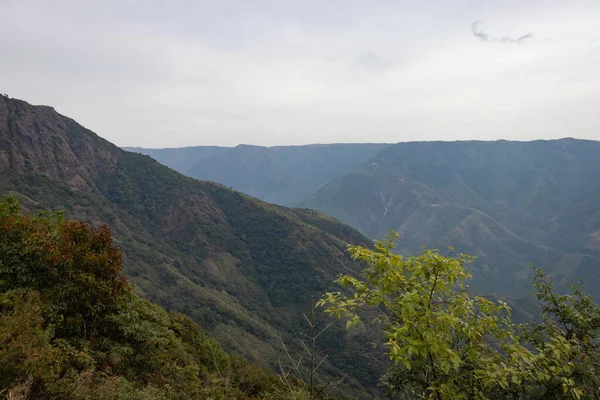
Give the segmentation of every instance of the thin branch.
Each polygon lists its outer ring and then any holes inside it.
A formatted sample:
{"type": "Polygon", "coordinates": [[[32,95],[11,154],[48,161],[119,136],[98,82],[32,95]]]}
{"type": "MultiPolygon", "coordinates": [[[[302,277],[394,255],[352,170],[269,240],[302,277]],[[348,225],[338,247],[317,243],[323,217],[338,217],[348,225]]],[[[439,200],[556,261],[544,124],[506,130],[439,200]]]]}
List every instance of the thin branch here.
{"type": "Polygon", "coordinates": [[[431,303],[435,288],[436,287],[439,276],[439,272],[436,272],[433,284],[432,285],[431,290],[429,296],[428,304],[428,308],[431,308],[431,303]]]}
{"type": "Polygon", "coordinates": [[[302,344],[304,348],[307,352],[310,357],[311,353],[308,347],[304,342],[305,341],[301,341],[301,345],[302,344]]]}
{"type": "Polygon", "coordinates": [[[220,370],[216,361],[216,355],[215,353],[212,345],[209,345],[209,347],[211,351],[213,358],[213,362],[217,371],[218,375],[223,379],[223,375],[221,374],[220,370]]]}
{"type": "Polygon", "coordinates": [[[289,359],[292,363],[293,367],[297,374],[299,379],[302,383],[304,390],[307,390],[306,386],[307,386],[300,372],[299,367],[302,360],[301,356],[297,364],[296,362],[290,354],[287,347],[284,342],[280,339],[285,352],[289,359]]]}
{"type": "Polygon", "coordinates": [[[561,314],[562,311],[560,306],[559,305],[551,288],[545,279],[541,279],[543,284],[547,290],[551,298],[553,303],[556,308],[559,315],[559,320],[562,324],[566,330],[565,335],[568,339],[572,339],[572,333],[570,328],[568,328],[567,324],[564,318],[561,314]]]}
{"type": "Polygon", "coordinates": [[[296,400],[298,397],[298,395],[294,393],[294,391],[290,383],[288,378],[290,374],[285,369],[282,364],[280,360],[278,360],[279,365],[281,373],[279,377],[280,380],[283,384],[290,392],[290,393],[293,397],[292,396],[292,400],[296,400]]]}
{"type": "Polygon", "coordinates": [[[327,360],[328,355],[325,355],[325,356],[318,364],[315,368],[314,371],[316,372],[320,366],[325,360],[326,358],[327,360]]]}
{"type": "Polygon", "coordinates": [[[328,383],[321,388],[315,395],[315,396],[310,399],[312,400],[317,399],[320,393],[326,388],[331,385],[331,382],[328,383]]]}
{"type": "Polygon", "coordinates": [[[324,328],[316,335],[314,339],[316,340],[319,336],[329,328],[333,323],[330,323],[324,328]]]}
{"type": "Polygon", "coordinates": [[[302,314],[308,323],[311,328],[314,328],[313,324],[310,321],[307,316],[304,313],[302,314]]]}
{"type": "Polygon", "coordinates": [[[340,379],[332,384],[328,392],[327,393],[328,396],[343,382],[347,375],[345,373],[340,379]]]}

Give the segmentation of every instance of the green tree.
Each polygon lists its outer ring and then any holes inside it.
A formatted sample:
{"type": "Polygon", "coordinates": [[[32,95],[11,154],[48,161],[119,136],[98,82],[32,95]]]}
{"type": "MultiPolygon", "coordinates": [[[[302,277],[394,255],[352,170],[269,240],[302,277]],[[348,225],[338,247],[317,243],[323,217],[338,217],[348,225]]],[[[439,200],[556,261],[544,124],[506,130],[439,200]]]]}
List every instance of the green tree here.
{"type": "Polygon", "coordinates": [[[600,330],[600,308],[593,301],[590,295],[585,293],[581,284],[571,287],[571,294],[558,295],[554,290],[555,282],[540,269],[536,267],[536,274],[533,284],[536,289],[536,295],[541,307],[540,322],[527,327],[521,335],[524,340],[536,349],[538,355],[533,369],[539,381],[529,385],[527,394],[531,397],[547,399],[570,397],[590,399],[600,399],[600,350],[599,346],[600,330]]]}
{"type": "Polygon", "coordinates": [[[5,197],[0,200],[1,223],[2,233],[0,237],[0,293],[18,289],[40,290],[56,305],[47,317],[50,323],[56,323],[57,336],[75,336],[88,340],[95,332],[106,316],[116,311],[118,298],[131,289],[122,274],[122,253],[113,245],[111,233],[107,226],[96,228],[82,222],[65,219],[61,213],[50,215],[43,213],[34,217],[20,215],[20,208],[15,198],[5,197]]]}
{"type": "Polygon", "coordinates": [[[354,258],[367,264],[359,279],[346,274],[335,280],[348,290],[326,294],[319,304],[331,315],[348,317],[347,327],[357,324],[367,312],[374,313],[374,319],[382,323],[387,354],[394,364],[381,381],[391,394],[404,398],[457,399],[598,398],[597,359],[597,331],[600,320],[598,310],[589,297],[577,288],[572,296],[556,296],[547,278],[539,271],[535,282],[539,298],[545,305],[543,310],[544,322],[532,327],[516,325],[510,320],[510,309],[505,302],[494,302],[482,297],[468,295],[466,282],[471,276],[464,266],[473,260],[471,256],[445,257],[431,250],[425,250],[418,256],[406,258],[393,252],[396,235],[390,235],[388,240],[377,243],[374,250],[352,245],[348,250],[354,258]]]}

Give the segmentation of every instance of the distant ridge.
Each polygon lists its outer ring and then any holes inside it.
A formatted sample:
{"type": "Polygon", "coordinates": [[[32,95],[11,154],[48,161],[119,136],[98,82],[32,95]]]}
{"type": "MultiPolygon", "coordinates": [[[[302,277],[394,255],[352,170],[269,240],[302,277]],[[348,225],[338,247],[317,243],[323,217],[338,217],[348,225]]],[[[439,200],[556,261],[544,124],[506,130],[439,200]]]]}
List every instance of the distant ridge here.
{"type": "Polygon", "coordinates": [[[399,143],[389,147],[350,173],[339,177],[300,204],[326,213],[357,228],[369,237],[380,238],[390,229],[398,230],[403,237],[399,250],[404,253],[415,253],[423,246],[443,249],[448,245],[477,256],[473,287],[483,291],[507,295],[524,295],[528,293],[531,270],[528,265],[535,264],[548,270],[558,279],[567,278],[573,283],[581,276],[598,299],[600,293],[597,289],[600,279],[600,142],[567,138],[556,140],[539,140],[527,142],[501,141],[420,142],[399,143]]]}
{"type": "MultiPolygon", "coordinates": [[[[594,285],[600,281],[600,142],[571,138],[552,140],[513,141],[507,140],[483,141],[472,140],[403,142],[378,148],[358,144],[354,149],[361,151],[361,145],[367,149],[358,156],[341,151],[342,145],[323,146],[320,158],[314,163],[310,149],[293,146],[270,149],[258,146],[239,146],[215,155],[201,158],[185,172],[191,176],[202,176],[275,203],[316,209],[356,228],[370,238],[381,239],[390,229],[399,230],[402,235],[399,251],[405,254],[416,254],[424,246],[443,249],[449,245],[477,256],[474,288],[481,292],[502,295],[525,296],[529,291],[531,264],[536,264],[551,271],[560,279],[576,280],[580,276],[594,285]],[[305,185],[297,179],[317,165],[330,174],[321,184],[305,185]],[[342,169],[330,167],[338,155],[347,159],[342,169]],[[295,161],[294,154],[301,150],[308,161],[304,164],[295,161]]],[[[167,149],[174,154],[184,149],[167,149]]]]}
{"type": "Polygon", "coordinates": [[[127,147],[123,149],[149,155],[158,161],[190,177],[217,182],[265,201],[288,206],[294,206],[335,178],[351,171],[389,145],[385,144],[320,144],[289,146],[277,146],[269,147],[249,145],[241,145],[234,147],[220,147],[204,146],[164,149],[148,149],[127,147]]]}

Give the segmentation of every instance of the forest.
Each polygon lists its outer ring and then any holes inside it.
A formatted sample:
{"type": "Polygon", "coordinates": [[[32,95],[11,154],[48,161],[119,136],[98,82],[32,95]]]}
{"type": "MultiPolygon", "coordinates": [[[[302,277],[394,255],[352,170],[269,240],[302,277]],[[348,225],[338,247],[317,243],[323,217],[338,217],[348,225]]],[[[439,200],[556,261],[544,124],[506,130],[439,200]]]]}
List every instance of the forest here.
{"type": "MultiPolygon", "coordinates": [[[[194,322],[182,314],[170,313],[134,294],[131,283],[122,275],[122,252],[114,245],[109,227],[98,227],[65,218],[62,212],[23,215],[16,198],[3,196],[0,203],[0,387],[7,398],[132,399],[329,399],[328,383],[319,385],[295,364],[280,364],[279,376],[240,357],[228,354],[194,322]]],[[[471,274],[464,268],[473,258],[467,255],[445,257],[431,250],[406,258],[392,252],[396,238],[392,235],[372,248],[349,246],[350,255],[367,267],[357,276],[343,274],[336,280],[341,291],[325,293],[318,303],[330,316],[347,319],[346,329],[357,329],[366,317],[379,328],[384,338],[384,350],[392,363],[379,381],[389,396],[404,399],[600,399],[599,350],[600,309],[581,286],[573,286],[571,295],[555,293],[553,281],[539,268],[533,283],[542,314],[531,324],[512,323],[510,307],[504,302],[469,295],[466,289],[471,274]]],[[[308,373],[318,373],[313,361],[308,373]]]]}

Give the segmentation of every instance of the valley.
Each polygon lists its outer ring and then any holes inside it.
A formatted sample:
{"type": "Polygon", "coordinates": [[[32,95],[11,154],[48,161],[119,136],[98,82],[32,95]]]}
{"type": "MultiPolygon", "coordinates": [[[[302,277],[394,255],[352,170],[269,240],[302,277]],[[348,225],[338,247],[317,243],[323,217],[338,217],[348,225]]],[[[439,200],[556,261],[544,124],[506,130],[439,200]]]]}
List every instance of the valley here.
{"type": "MultiPolygon", "coordinates": [[[[600,284],[600,254],[597,248],[597,238],[600,233],[600,166],[600,142],[572,139],[525,142],[498,141],[494,142],[465,141],[461,142],[413,142],[382,146],[373,154],[373,145],[356,145],[367,158],[348,158],[356,164],[348,171],[339,170],[337,157],[346,145],[328,145],[332,154],[331,165],[325,159],[318,168],[330,171],[324,184],[292,205],[317,210],[355,228],[371,239],[380,240],[391,230],[400,232],[398,252],[402,254],[418,254],[423,247],[447,252],[448,245],[457,253],[464,252],[475,256],[473,290],[483,294],[521,298],[528,296],[533,270],[530,265],[542,266],[559,280],[566,279],[573,282],[582,277],[592,289],[600,284]]],[[[269,182],[276,180],[280,172],[279,168],[265,169],[260,166],[267,148],[263,148],[259,157],[248,156],[244,168],[238,168],[239,157],[227,157],[227,150],[217,155],[232,171],[239,170],[269,182]]],[[[214,180],[267,201],[271,200],[270,189],[235,181],[224,172],[214,180]]],[[[211,149],[197,148],[138,150],[153,156],[174,168],[179,167],[170,163],[167,155],[201,153],[211,149]]],[[[289,164],[290,175],[302,174],[305,168],[289,164]]],[[[288,151],[311,151],[311,146],[301,146],[288,151]]]]}
{"type": "MultiPolygon", "coordinates": [[[[341,275],[356,276],[363,267],[345,251],[348,245],[370,248],[392,230],[401,234],[396,253],[415,256],[425,249],[437,249],[449,256],[467,253],[475,256],[469,292],[510,301],[518,320],[533,321],[537,312],[529,294],[536,264],[559,280],[582,278],[595,299],[600,278],[600,210],[597,206],[600,196],[598,142],[569,139],[529,142],[419,142],[390,145],[362,144],[265,148],[246,146],[124,151],[48,106],[36,106],[3,96],[0,100],[0,195],[14,196],[27,213],[65,210],[68,216],[99,226],[107,223],[124,255],[124,274],[131,280],[136,294],[171,311],[183,313],[220,342],[225,349],[275,373],[287,350],[299,355],[303,351],[300,340],[307,327],[304,315],[324,293],[339,290],[333,279],[341,275]],[[176,169],[205,177],[208,181],[185,176],[176,169]]],[[[375,398],[384,396],[377,382],[388,366],[378,324],[364,320],[357,329],[346,330],[343,320],[336,321],[319,340],[319,350],[328,356],[321,368],[318,383],[345,377],[338,393],[353,398],[375,398]]]]}
{"type": "Polygon", "coordinates": [[[0,400],[600,400],[600,1],[333,1],[242,0],[152,1],[0,0],[0,400]]]}

